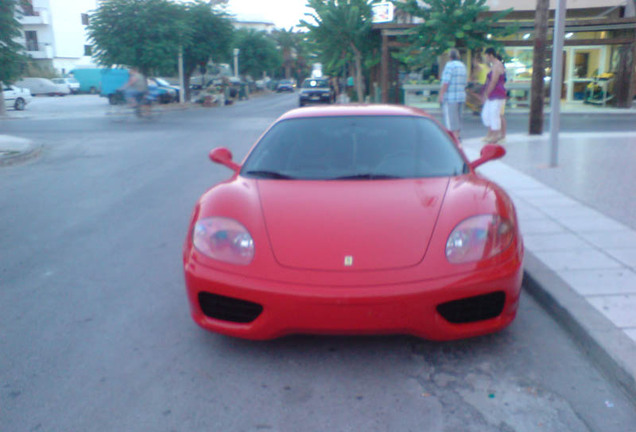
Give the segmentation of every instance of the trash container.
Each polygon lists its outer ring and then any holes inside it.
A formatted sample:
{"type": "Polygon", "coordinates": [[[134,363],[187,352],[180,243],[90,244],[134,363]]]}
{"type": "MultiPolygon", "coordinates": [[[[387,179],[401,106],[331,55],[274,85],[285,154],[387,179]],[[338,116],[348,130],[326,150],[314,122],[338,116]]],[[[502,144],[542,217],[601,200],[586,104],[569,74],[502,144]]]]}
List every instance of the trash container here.
{"type": "Polygon", "coordinates": [[[249,94],[247,85],[246,83],[242,83],[240,84],[239,95],[239,100],[245,100],[249,98],[249,94]]]}

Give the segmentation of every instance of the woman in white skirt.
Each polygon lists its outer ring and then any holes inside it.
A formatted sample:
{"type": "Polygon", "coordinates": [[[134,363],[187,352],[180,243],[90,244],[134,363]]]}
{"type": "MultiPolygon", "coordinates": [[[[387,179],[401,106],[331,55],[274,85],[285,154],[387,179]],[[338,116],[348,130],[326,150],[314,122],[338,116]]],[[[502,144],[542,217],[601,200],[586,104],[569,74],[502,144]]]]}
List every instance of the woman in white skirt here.
{"type": "Polygon", "coordinates": [[[483,140],[489,142],[497,142],[503,138],[502,131],[502,114],[506,99],[505,80],[506,80],[504,67],[500,57],[493,48],[488,48],[485,52],[487,62],[491,63],[491,70],[488,74],[482,95],[484,103],[481,115],[483,124],[488,128],[488,134],[483,140]]]}

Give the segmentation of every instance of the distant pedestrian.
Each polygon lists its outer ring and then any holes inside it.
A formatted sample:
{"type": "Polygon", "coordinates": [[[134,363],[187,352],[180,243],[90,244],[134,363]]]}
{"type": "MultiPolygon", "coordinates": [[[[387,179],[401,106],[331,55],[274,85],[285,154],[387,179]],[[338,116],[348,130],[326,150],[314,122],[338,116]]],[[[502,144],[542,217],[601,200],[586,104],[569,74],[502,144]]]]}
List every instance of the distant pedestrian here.
{"type": "Polygon", "coordinates": [[[461,130],[461,119],[466,98],[467,74],[465,65],[461,62],[459,51],[452,48],[449,52],[450,61],[446,64],[442,73],[442,86],[439,95],[439,101],[442,107],[444,122],[446,126],[454,135],[459,141],[461,130]]]}
{"type": "Polygon", "coordinates": [[[502,120],[506,98],[505,80],[506,80],[504,67],[500,57],[493,48],[488,48],[485,52],[486,61],[491,64],[491,70],[488,74],[482,95],[484,103],[481,115],[483,123],[488,129],[488,134],[484,137],[484,141],[495,142],[502,140],[504,136],[502,133],[502,120]]]}

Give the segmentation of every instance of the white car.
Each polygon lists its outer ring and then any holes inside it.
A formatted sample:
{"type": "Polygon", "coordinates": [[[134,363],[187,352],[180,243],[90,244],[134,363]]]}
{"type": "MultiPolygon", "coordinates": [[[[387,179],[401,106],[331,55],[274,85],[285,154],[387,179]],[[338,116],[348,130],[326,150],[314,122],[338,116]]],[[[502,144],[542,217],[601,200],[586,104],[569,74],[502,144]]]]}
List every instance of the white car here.
{"type": "Polygon", "coordinates": [[[66,84],[57,84],[48,79],[44,78],[27,77],[15,83],[16,86],[29,89],[33,96],[39,95],[60,96],[68,95],[71,92],[66,84]]]}
{"type": "Polygon", "coordinates": [[[80,83],[75,78],[69,77],[65,77],[67,78],[55,78],[51,80],[54,83],[58,85],[67,86],[70,92],[70,93],[75,94],[79,92],[80,88],[80,83]]]}
{"type": "Polygon", "coordinates": [[[8,108],[13,108],[16,110],[24,110],[26,105],[32,100],[31,92],[27,89],[18,87],[11,85],[3,85],[3,91],[5,107],[8,108]]]}

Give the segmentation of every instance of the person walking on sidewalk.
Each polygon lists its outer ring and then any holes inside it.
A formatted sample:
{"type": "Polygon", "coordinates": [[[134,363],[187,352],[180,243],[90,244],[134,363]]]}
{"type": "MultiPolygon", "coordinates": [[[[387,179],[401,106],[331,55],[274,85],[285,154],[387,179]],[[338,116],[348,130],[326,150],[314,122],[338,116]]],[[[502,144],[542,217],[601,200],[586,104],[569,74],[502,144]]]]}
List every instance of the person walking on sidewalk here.
{"type": "Polygon", "coordinates": [[[450,61],[446,64],[442,73],[442,86],[439,94],[439,98],[446,127],[453,133],[457,140],[460,140],[461,124],[461,118],[464,104],[466,100],[467,73],[465,65],[461,62],[459,51],[452,48],[449,52],[450,61]]]}
{"type": "Polygon", "coordinates": [[[484,140],[490,142],[496,142],[503,139],[502,130],[502,110],[506,100],[505,78],[505,70],[501,58],[491,46],[485,50],[486,61],[491,64],[491,70],[488,74],[482,95],[484,103],[481,115],[483,123],[488,129],[488,133],[484,140]]]}

